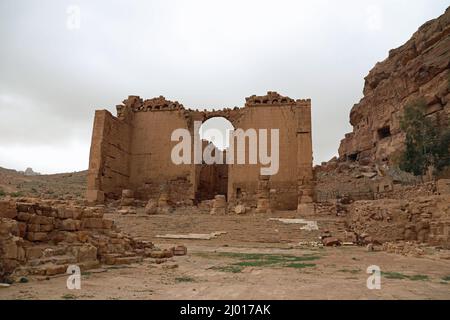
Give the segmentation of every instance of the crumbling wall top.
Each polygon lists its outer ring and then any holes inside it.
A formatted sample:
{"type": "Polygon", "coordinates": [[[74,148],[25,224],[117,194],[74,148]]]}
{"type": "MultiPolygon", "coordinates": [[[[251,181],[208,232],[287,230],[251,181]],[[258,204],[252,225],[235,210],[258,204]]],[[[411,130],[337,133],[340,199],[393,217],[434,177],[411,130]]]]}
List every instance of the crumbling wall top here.
{"type": "Polygon", "coordinates": [[[246,98],[245,106],[249,107],[269,105],[294,105],[292,104],[301,105],[310,105],[311,99],[301,99],[295,100],[286,96],[283,96],[278,93],[274,91],[268,91],[266,95],[262,96],[258,96],[254,95],[246,98]]]}
{"type": "Polygon", "coordinates": [[[158,111],[167,110],[185,110],[184,106],[177,101],[172,101],[168,100],[163,96],[153,98],[144,100],[138,96],[130,95],[127,99],[123,100],[123,105],[116,105],[117,113],[118,117],[121,117],[124,113],[126,109],[136,112],[158,111]]]}
{"type": "Polygon", "coordinates": [[[230,117],[234,116],[246,107],[266,106],[275,105],[286,105],[307,106],[311,105],[311,99],[299,99],[295,100],[285,96],[283,96],[274,91],[268,91],[266,95],[262,96],[253,95],[246,98],[244,108],[235,107],[218,110],[213,109],[212,111],[206,110],[201,111],[199,110],[187,109],[177,101],[171,101],[162,96],[144,100],[138,96],[131,95],[123,101],[123,104],[116,106],[117,112],[117,116],[120,118],[124,118],[128,112],[166,111],[179,110],[183,110],[186,116],[189,114],[199,115],[197,114],[201,113],[205,119],[218,116],[230,117]]]}

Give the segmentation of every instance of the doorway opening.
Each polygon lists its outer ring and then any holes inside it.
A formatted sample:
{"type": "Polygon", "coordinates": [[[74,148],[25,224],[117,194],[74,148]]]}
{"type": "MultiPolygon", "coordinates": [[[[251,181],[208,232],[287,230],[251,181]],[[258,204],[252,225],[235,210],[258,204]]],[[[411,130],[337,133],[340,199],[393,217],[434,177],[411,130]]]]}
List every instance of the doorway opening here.
{"type": "MultiPolygon", "coordinates": [[[[198,169],[198,185],[196,195],[196,201],[210,200],[213,199],[215,195],[224,195],[228,201],[228,166],[224,161],[224,164],[210,164],[202,163],[198,169]]],[[[226,157],[226,152],[230,144],[230,131],[234,130],[234,127],[230,121],[223,117],[213,117],[204,122],[199,129],[199,134],[202,141],[202,150],[205,150],[206,146],[213,144],[209,147],[215,147],[214,152],[222,152],[226,157]]]]}

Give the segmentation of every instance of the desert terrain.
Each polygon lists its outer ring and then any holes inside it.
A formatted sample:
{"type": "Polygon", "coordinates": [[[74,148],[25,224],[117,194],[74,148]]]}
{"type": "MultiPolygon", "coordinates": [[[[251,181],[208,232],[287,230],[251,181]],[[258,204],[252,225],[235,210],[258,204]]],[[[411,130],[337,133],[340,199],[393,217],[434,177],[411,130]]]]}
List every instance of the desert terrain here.
{"type": "Polygon", "coordinates": [[[105,214],[116,222],[120,228],[141,239],[151,241],[160,248],[168,248],[181,243],[188,248],[187,255],[164,259],[145,258],[137,263],[101,267],[83,272],[81,278],[81,290],[68,290],[66,284],[68,275],[42,276],[27,277],[27,283],[15,283],[10,287],[0,289],[0,299],[450,299],[450,252],[445,250],[431,250],[419,257],[383,252],[379,246],[369,253],[365,247],[355,246],[326,247],[311,245],[317,241],[322,229],[334,226],[337,219],[315,217],[320,230],[301,230],[302,224],[289,224],[267,219],[274,218],[291,218],[297,215],[292,212],[279,212],[268,215],[227,216],[219,220],[214,216],[187,212],[148,216],[142,210],[135,215],[123,215],[116,213],[105,214]],[[219,231],[227,232],[209,240],[163,239],[155,236],[169,234],[207,234],[219,231]],[[371,275],[365,272],[370,265],[379,265],[382,273],[380,290],[369,290],[366,285],[367,278],[371,275]]]}

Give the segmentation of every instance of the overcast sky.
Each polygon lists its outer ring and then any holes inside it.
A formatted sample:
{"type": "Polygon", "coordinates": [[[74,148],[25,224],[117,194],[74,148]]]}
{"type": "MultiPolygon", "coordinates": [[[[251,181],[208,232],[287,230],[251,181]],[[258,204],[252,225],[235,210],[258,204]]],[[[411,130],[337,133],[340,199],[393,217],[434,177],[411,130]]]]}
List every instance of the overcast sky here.
{"type": "Polygon", "coordinates": [[[316,164],[336,156],[340,139],[351,129],[348,121],[350,108],[362,97],[363,79],[376,62],[386,58],[389,50],[402,44],[425,22],[442,14],[448,5],[448,0],[395,0],[377,1],[355,0],[275,1],[215,0],[195,1],[126,1],[0,0],[0,166],[22,170],[29,166],[43,174],[87,169],[94,109],[108,109],[115,115],[115,106],[129,95],[139,95],[145,99],[160,95],[183,103],[185,107],[214,109],[244,105],[245,97],[253,94],[262,95],[270,90],[295,98],[312,98],[314,158],[316,164]]]}

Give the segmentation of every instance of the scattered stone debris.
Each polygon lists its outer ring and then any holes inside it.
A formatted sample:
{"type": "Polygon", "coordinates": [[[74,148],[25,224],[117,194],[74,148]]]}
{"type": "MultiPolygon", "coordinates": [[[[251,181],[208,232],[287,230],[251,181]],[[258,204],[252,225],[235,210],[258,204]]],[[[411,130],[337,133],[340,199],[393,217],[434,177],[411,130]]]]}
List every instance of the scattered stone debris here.
{"type": "Polygon", "coordinates": [[[300,247],[323,247],[323,243],[322,242],[314,241],[302,241],[297,244],[300,247]]]}
{"type": "Polygon", "coordinates": [[[341,241],[338,239],[334,237],[327,237],[322,239],[322,242],[324,246],[337,246],[341,245],[341,241]]]}
{"type": "Polygon", "coordinates": [[[198,234],[194,233],[184,234],[174,234],[156,235],[157,238],[176,239],[182,239],[203,240],[210,240],[216,238],[221,235],[228,233],[224,231],[216,231],[218,232],[214,232],[207,234],[198,234]]]}
{"type": "Polygon", "coordinates": [[[174,256],[182,256],[187,254],[187,250],[186,246],[182,245],[179,245],[174,247],[173,246],[172,251],[174,256]]]}
{"type": "Polygon", "coordinates": [[[287,218],[269,218],[268,221],[277,221],[288,224],[304,224],[306,225],[302,227],[299,229],[310,231],[315,230],[319,230],[318,226],[317,221],[312,221],[303,219],[287,218]]]}
{"type": "MultiPolygon", "coordinates": [[[[90,207],[66,204],[60,202],[46,201],[37,201],[33,199],[21,198],[19,202],[11,200],[0,200],[0,281],[11,279],[20,279],[27,275],[51,276],[66,273],[68,265],[76,264],[83,270],[97,268],[102,264],[129,264],[139,262],[145,257],[153,256],[158,250],[150,241],[139,241],[119,230],[112,220],[104,218],[105,206],[90,207]]],[[[186,246],[177,246],[167,251],[169,256],[187,254],[186,246]]]]}
{"type": "Polygon", "coordinates": [[[397,242],[387,242],[383,243],[382,247],[384,251],[391,253],[402,254],[400,255],[419,257],[425,255],[426,252],[425,249],[427,246],[414,241],[401,241],[397,242]]]}
{"type": "Polygon", "coordinates": [[[226,200],[225,195],[215,195],[210,214],[213,215],[225,215],[227,212],[227,204],[226,200]]]}

